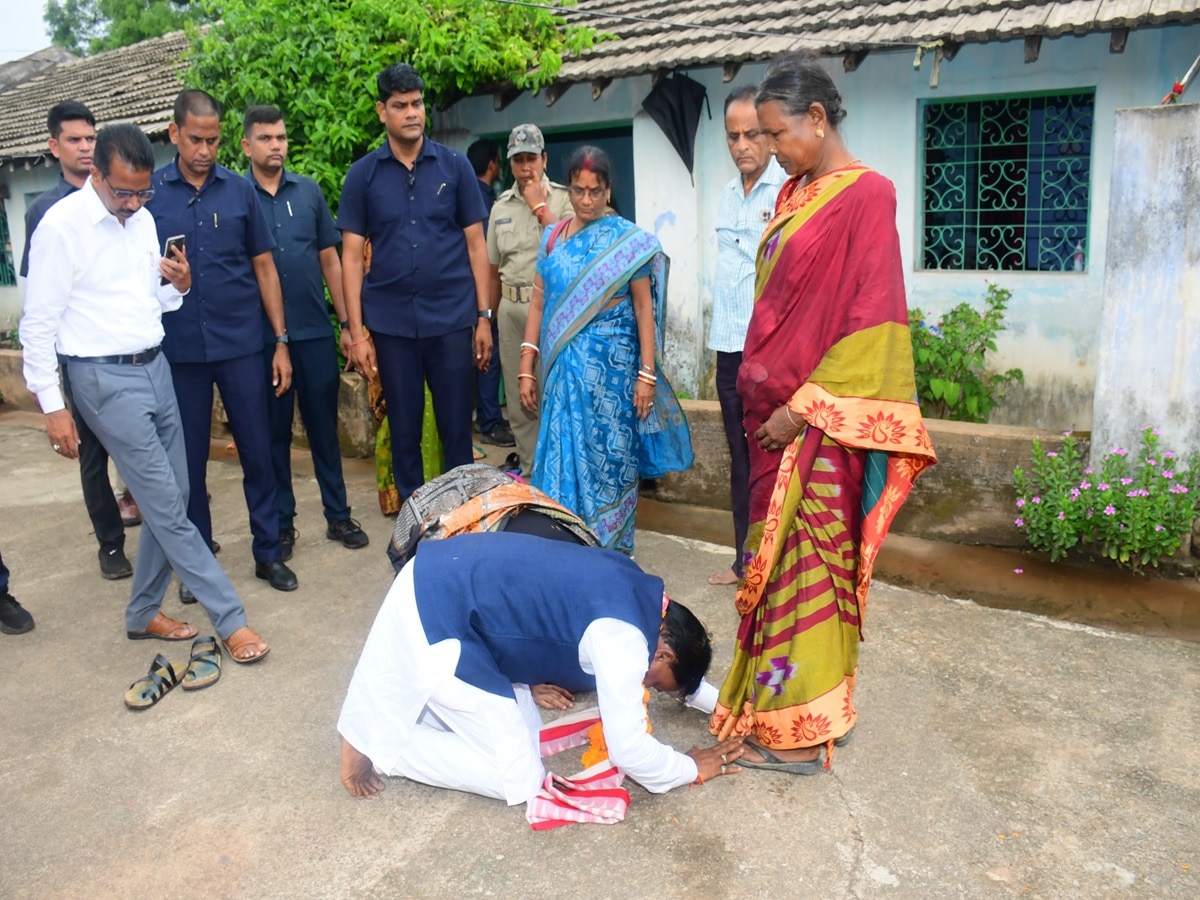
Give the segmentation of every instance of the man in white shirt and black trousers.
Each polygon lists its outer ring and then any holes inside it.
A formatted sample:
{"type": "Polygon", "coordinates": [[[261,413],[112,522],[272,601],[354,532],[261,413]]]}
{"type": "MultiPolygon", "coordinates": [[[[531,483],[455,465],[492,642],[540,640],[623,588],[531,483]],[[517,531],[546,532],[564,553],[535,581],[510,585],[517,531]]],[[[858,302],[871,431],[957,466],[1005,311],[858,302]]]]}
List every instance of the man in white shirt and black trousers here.
{"type": "Polygon", "coordinates": [[[107,127],[98,134],[90,178],[80,190],[51,207],[33,237],[25,307],[20,327],[26,383],[43,410],[51,449],[67,458],[77,458],[79,438],[72,416],[64,406],[56,364],[67,367],[80,414],[107,450],[139,502],[144,520],[126,615],[127,636],[131,639],[189,640],[197,635],[194,627],[164,615],[160,609],[173,569],[199,599],[236,662],[260,660],[270,648],[248,625],[241,600],[186,513],[188,485],[184,445],[169,366],[161,354],[163,312],[178,308],[192,281],[185,250],[162,259],[153,218],[142,206],[150,197],[154,158],[150,142],[135,125],[122,124],[107,127]]]}

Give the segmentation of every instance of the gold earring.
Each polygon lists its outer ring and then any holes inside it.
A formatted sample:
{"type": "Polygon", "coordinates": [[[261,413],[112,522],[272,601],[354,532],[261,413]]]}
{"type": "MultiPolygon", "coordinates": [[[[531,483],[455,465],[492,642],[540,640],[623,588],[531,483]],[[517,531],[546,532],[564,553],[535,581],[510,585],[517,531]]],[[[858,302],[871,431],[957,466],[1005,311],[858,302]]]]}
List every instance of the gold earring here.
{"type": "Polygon", "coordinates": [[[825,134],[824,130],[818,128],[815,133],[818,138],[824,138],[825,134]]]}

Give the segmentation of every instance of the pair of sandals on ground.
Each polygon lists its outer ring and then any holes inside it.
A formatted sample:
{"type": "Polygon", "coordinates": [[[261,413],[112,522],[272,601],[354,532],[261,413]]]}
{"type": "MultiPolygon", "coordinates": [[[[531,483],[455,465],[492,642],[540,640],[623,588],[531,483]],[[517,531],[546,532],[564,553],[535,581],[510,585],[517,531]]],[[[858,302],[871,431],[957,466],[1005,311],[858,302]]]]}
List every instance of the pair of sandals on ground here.
{"type": "Polygon", "coordinates": [[[223,643],[234,661],[241,664],[255,663],[267,655],[269,648],[259,635],[247,626],[240,628],[222,642],[213,636],[196,636],[196,630],[186,623],[171,619],[159,611],[144,631],[139,632],[127,631],[129,640],[156,639],[170,641],[180,641],[195,638],[188,665],[181,671],[161,654],[156,655],[147,674],[133,683],[125,693],[125,705],[132,710],[145,710],[155,705],[169,692],[181,682],[184,690],[198,690],[213,685],[220,677],[223,643]]]}

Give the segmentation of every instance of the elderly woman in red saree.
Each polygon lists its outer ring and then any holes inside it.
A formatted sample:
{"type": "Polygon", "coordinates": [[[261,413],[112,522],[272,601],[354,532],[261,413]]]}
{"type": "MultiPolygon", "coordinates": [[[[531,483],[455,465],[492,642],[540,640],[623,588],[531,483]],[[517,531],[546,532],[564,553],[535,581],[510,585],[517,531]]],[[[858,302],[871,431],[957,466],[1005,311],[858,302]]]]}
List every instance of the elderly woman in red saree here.
{"type": "Polygon", "coordinates": [[[864,608],[874,560],[892,520],[919,473],[936,461],[915,400],[913,365],[892,183],[851,157],[836,129],[845,114],[832,79],[814,59],[789,55],[769,66],[756,99],[760,125],[772,152],[789,175],[759,249],[755,302],[738,379],[751,451],[750,532],[746,547],[757,547],[735,600],[741,617],[733,662],[709,725],[714,734],[749,736],[741,766],[800,774],[820,772],[857,723],[853,697],[864,608]]]}

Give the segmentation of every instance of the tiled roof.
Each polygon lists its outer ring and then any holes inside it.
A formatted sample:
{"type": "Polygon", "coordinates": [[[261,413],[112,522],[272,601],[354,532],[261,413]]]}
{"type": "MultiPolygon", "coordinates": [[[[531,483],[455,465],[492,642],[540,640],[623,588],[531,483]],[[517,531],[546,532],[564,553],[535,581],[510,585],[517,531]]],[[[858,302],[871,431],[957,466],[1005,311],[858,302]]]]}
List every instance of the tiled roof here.
{"type": "Polygon", "coordinates": [[[809,3],[790,0],[579,0],[576,11],[567,15],[570,20],[619,36],[619,40],[600,42],[583,56],[565,62],[558,79],[569,82],[626,76],[659,70],[720,65],[726,62],[767,59],[788,51],[806,49],[822,55],[934,42],[977,43],[1035,36],[1056,37],[1166,24],[1200,22],[1200,0],[902,0],[813,0],[809,3]],[[637,18],[613,18],[612,14],[637,18]]]}
{"type": "Polygon", "coordinates": [[[165,136],[171,106],[181,86],[177,75],[185,67],[181,56],[188,45],[184,32],[180,31],[129,46],[60,64],[47,72],[0,92],[0,163],[37,158],[47,154],[45,118],[50,107],[65,99],[77,99],[87,104],[100,123],[131,122],[138,125],[152,138],[165,136]]]}

